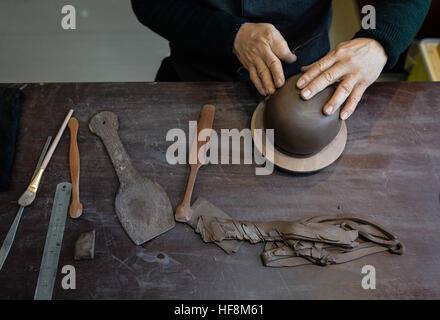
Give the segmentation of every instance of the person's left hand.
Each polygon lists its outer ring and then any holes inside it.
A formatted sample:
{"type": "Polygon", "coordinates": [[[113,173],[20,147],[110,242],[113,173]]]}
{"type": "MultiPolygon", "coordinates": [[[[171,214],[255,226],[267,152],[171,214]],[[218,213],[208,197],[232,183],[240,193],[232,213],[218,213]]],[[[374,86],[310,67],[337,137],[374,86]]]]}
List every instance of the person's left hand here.
{"type": "Polygon", "coordinates": [[[388,58],[382,45],[375,40],[367,38],[358,38],[353,40],[339,44],[337,48],[318,61],[301,69],[305,73],[298,79],[297,86],[301,91],[302,98],[307,100],[337,81],[341,81],[338,86],[333,96],[323,108],[323,112],[328,115],[332,114],[338,110],[346,100],[346,104],[340,113],[341,120],[346,120],[354,111],[362,96],[365,91],[379,76],[387,62],[388,58]]]}

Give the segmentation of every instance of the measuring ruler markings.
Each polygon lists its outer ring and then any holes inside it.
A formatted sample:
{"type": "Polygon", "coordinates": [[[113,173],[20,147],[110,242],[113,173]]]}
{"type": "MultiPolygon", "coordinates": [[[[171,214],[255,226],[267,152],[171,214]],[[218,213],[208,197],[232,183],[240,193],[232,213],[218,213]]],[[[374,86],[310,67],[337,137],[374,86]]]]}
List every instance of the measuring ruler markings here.
{"type": "Polygon", "coordinates": [[[59,257],[61,249],[67,214],[70,201],[72,185],[68,182],[58,183],[57,186],[50,219],[44,250],[41,263],[40,270],[35,293],[34,300],[51,300],[57,272],[59,257]]]}

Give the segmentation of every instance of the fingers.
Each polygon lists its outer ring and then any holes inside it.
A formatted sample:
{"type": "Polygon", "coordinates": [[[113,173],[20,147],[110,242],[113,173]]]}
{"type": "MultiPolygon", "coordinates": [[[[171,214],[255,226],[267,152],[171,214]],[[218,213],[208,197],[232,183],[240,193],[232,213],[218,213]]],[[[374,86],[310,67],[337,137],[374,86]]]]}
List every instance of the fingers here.
{"type": "MultiPolygon", "coordinates": [[[[325,70],[320,74],[314,78],[314,80],[309,83],[301,92],[301,96],[306,100],[311,98],[315,95],[323,90],[340,79],[346,74],[348,73],[347,66],[342,63],[338,63],[325,70]]],[[[347,91],[353,87],[349,88],[351,84],[346,82],[341,90],[343,90],[347,83],[347,91]]],[[[313,72],[311,68],[309,72],[313,72]]],[[[347,96],[349,95],[351,91],[349,91],[347,96]]],[[[308,75],[306,73],[304,76],[308,75]]]]}
{"type": "Polygon", "coordinates": [[[352,92],[345,105],[340,114],[340,118],[343,120],[347,119],[352,115],[361,99],[368,86],[364,84],[360,83],[362,84],[357,85],[352,92]]]}
{"type": "Polygon", "coordinates": [[[350,75],[343,80],[338,86],[335,92],[332,97],[323,108],[323,112],[328,115],[333,114],[346,100],[351,94],[358,81],[358,77],[355,75],[350,75]]]}
{"type": "Polygon", "coordinates": [[[249,72],[252,81],[259,92],[263,95],[270,95],[274,93],[276,88],[283,86],[285,82],[285,78],[284,73],[280,59],[289,63],[296,61],[297,57],[290,50],[287,43],[278,30],[273,25],[266,23],[245,23],[240,28],[234,40],[233,51],[241,63],[249,72]]]}
{"type": "Polygon", "coordinates": [[[287,43],[284,38],[283,39],[280,33],[279,35],[280,39],[276,39],[271,45],[271,48],[273,52],[278,58],[287,63],[292,63],[296,61],[297,59],[296,55],[290,50],[287,43]]]}
{"type": "Polygon", "coordinates": [[[326,55],[325,57],[311,65],[305,74],[304,74],[298,79],[297,86],[299,89],[303,89],[318,76],[333,65],[336,61],[333,56],[334,55],[326,55]]]}
{"type": "Polygon", "coordinates": [[[366,89],[378,78],[384,67],[388,58],[382,46],[374,40],[365,38],[352,40],[338,45],[337,48],[320,60],[308,66],[301,68],[304,73],[298,80],[297,87],[301,90],[301,94],[304,99],[309,99],[329,85],[342,79],[334,94],[324,107],[323,112],[328,115],[333,114],[346,102],[339,114],[341,119],[346,120],[354,112],[366,89]]]}
{"type": "Polygon", "coordinates": [[[280,61],[277,56],[276,56],[271,52],[267,52],[264,58],[264,61],[270,70],[273,79],[275,83],[276,88],[279,88],[284,85],[285,79],[283,69],[280,61]]]}
{"type": "Polygon", "coordinates": [[[312,66],[313,65],[310,65],[306,66],[302,66],[301,68],[301,72],[304,73],[308,71],[312,66]]]}
{"type": "Polygon", "coordinates": [[[264,96],[266,95],[266,92],[260,79],[255,68],[253,66],[249,68],[250,79],[260,94],[264,96]]]}
{"type": "Polygon", "coordinates": [[[265,96],[273,94],[275,91],[275,87],[279,88],[283,85],[285,81],[284,74],[281,64],[278,58],[274,55],[270,56],[266,54],[267,58],[264,61],[258,57],[254,59],[253,63],[248,68],[250,78],[254,85],[261,95],[265,96]],[[275,79],[276,86],[275,84],[273,79],[275,79]]]}
{"type": "Polygon", "coordinates": [[[261,81],[263,85],[266,95],[270,95],[274,93],[275,91],[275,87],[272,78],[272,76],[267,66],[262,59],[256,57],[255,61],[255,65],[257,72],[257,74],[261,81]]]}

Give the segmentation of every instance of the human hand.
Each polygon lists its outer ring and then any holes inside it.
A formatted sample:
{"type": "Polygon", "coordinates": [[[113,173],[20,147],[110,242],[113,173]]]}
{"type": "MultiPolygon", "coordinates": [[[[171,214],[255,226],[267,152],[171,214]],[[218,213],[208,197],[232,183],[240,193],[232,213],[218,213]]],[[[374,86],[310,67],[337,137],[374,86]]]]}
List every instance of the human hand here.
{"type": "Polygon", "coordinates": [[[328,115],[332,114],[338,110],[346,100],[346,104],[340,113],[341,120],[346,120],[355,110],[366,89],[378,78],[384,67],[388,59],[384,49],[380,43],[375,40],[367,38],[360,38],[339,44],[337,48],[318,61],[301,69],[305,73],[298,79],[297,86],[301,91],[302,98],[308,100],[321,91],[330,85],[341,80],[333,96],[323,108],[323,112],[328,115]]]}
{"type": "Polygon", "coordinates": [[[260,94],[265,96],[273,94],[276,88],[283,86],[285,81],[281,60],[287,63],[292,63],[296,61],[296,57],[289,48],[287,42],[276,28],[272,24],[264,23],[244,23],[240,28],[234,40],[233,51],[241,63],[249,72],[251,80],[260,94]]]}

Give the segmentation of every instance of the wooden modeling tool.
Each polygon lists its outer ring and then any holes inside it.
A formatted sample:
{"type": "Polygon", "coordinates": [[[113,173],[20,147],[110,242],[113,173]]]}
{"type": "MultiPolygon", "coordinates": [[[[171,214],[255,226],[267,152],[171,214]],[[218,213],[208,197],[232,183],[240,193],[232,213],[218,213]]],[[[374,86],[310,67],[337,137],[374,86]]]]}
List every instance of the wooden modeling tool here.
{"type": "Polygon", "coordinates": [[[70,109],[62,124],[42,163],[42,164],[34,178],[32,180],[26,191],[22,194],[18,201],[19,205],[25,207],[31,204],[34,200],[43,174],[55,150],[62,135],[74,110],[70,109]]]}
{"type": "Polygon", "coordinates": [[[115,210],[117,216],[128,235],[137,246],[169,230],[175,226],[171,203],[164,189],[158,184],[147,178],[142,177],[134,167],[118,135],[118,117],[113,113],[106,110],[95,115],[90,121],[89,125],[90,131],[100,137],[104,144],[111,159],[120,183],[118,191],[115,200],[115,210]]]}
{"type": "Polygon", "coordinates": [[[78,120],[73,117],[69,120],[68,124],[70,131],[70,143],[69,160],[70,172],[72,184],[72,200],[69,211],[72,218],[77,218],[81,216],[83,209],[83,207],[79,200],[79,185],[80,165],[80,161],[79,150],[77,142],[77,137],[79,125],[78,120]]]}
{"type": "Polygon", "coordinates": [[[190,151],[190,156],[195,154],[197,158],[196,163],[190,163],[190,175],[188,179],[187,185],[183,201],[176,209],[175,216],[176,221],[182,222],[186,222],[190,220],[192,216],[192,210],[190,204],[193,190],[198,171],[205,161],[205,152],[199,152],[202,148],[206,148],[209,141],[210,135],[207,135],[206,141],[198,141],[199,133],[204,129],[212,129],[215,113],[215,106],[206,103],[202,108],[197,127],[197,132],[195,135],[190,151]]]}

